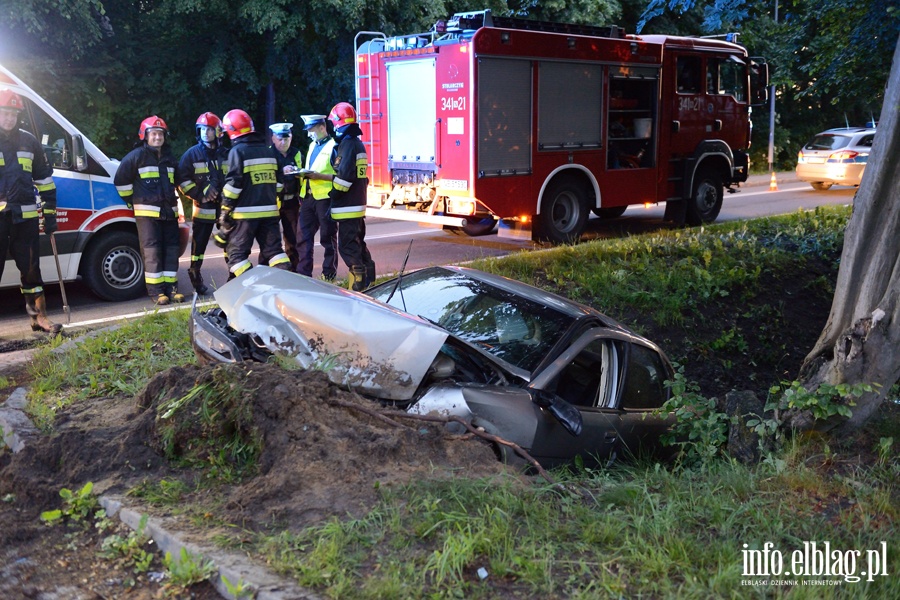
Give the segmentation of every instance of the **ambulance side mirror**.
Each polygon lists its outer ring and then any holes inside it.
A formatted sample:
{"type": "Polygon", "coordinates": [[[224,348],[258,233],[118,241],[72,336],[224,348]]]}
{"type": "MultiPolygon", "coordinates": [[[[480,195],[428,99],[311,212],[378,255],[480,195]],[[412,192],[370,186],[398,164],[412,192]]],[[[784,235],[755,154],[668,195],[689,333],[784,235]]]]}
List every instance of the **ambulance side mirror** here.
{"type": "Polygon", "coordinates": [[[81,134],[76,134],[72,136],[72,141],[74,161],[75,169],[78,171],[85,171],[88,167],[88,161],[83,139],[81,134]]]}

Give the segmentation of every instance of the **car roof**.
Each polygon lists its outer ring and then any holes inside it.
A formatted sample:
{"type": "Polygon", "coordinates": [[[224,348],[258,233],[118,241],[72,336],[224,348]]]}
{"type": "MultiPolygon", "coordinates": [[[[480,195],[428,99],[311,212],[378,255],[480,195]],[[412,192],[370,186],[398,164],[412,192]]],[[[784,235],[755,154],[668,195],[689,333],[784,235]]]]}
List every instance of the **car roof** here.
{"type": "Polygon", "coordinates": [[[877,129],[862,127],[853,127],[849,128],[845,127],[843,128],[832,128],[816,134],[817,135],[824,135],[828,134],[835,135],[841,134],[850,135],[858,133],[875,133],[877,129]]]}

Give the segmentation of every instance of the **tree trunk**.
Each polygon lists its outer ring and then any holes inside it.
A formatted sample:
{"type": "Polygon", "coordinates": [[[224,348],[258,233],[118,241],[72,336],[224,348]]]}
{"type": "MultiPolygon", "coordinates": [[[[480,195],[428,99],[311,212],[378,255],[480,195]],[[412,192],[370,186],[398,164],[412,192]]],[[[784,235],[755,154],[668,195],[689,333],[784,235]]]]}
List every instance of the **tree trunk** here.
{"type": "MultiPolygon", "coordinates": [[[[900,378],[900,210],[900,79],[900,41],[898,41],[876,136],[862,182],[855,196],[853,211],[846,233],[833,303],[828,320],[815,346],[805,360],[801,372],[801,379],[809,390],[823,383],[838,384],[873,383],[881,386],[858,399],[851,418],[840,425],[841,430],[848,431],[858,427],[874,414],[894,383],[900,378]]],[[[811,418],[795,414],[790,425],[800,428],[811,427],[811,418]]]]}

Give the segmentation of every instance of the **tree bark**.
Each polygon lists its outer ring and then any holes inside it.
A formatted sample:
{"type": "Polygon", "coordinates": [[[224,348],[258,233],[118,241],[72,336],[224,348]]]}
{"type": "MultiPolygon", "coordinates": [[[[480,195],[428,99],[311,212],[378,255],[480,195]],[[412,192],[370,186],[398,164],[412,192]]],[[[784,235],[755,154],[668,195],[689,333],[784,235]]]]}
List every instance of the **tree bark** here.
{"type": "MultiPolygon", "coordinates": [[[[821,383],[840,384],[872,383],[881,386],[858,399],[852,417],[839,425],[841,432],[856,429],[872,416],[900,376],[900,219],[900,85],[900,40],[898,40],[875,139],[862,182],[855,196],[852,216],[847,227],[833,303],[828,320],[815,346],[806,358],[801,369],[801,380],[808,389],[817,388],[821,383]]],[[[808,415],[794,415],[789,425],[808,429],[812,422],[808,415]]]]}

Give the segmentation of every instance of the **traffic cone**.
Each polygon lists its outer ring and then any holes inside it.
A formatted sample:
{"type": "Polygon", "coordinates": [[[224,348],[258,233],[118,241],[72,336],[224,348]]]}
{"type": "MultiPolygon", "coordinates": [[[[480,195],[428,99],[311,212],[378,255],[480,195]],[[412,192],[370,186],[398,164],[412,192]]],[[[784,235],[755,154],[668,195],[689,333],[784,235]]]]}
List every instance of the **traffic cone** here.
{"type": "Polygon", "coordinates": [[[769,191],[778,191],[776,177],[774,170],[771,175],[771,177],[769,191]]]}

